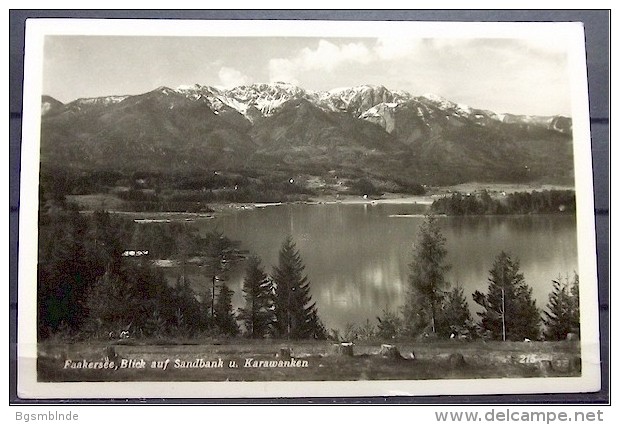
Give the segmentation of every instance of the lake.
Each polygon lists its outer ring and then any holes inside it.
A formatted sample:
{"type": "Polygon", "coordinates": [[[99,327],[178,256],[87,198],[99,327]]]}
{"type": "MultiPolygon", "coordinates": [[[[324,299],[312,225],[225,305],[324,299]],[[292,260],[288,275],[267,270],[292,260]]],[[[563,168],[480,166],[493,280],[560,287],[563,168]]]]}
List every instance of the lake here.
{"type": "MultiPolygon", "coordinates": [[[[362,324],[368,319],[375,324],[383,309],[396,310],[404,304],[407,288],[409,265],[412,259],[412,246],[427,206],[416,204],[291,204],[244,210],[212,219],[196,221],[202,231],[218,229],[230,238],[242,241],[242,247],[259,256],[267,273],[277,264],[279,249],[287,235],[292,235],[303,260],[320,316],[328,328],[343,329],[347,323],[362,324]]],[[[439,217],[439,224],[446,241],[447,261],[452,267],[446,276],[452,285],[460,284],[465,290],[472,313],[478,310],[470,295],[476,290],[487,292],[489,271],[496,256],[503,250],[519,260],[526,281],[532,288],[539,309],[546,306],[553,279],[577,272],[576,218],[572,215],[531,215],[516,216],[439,217]]],[[[233,301],[236,308],[242,305],[243,266],[230,274],[229,287],[236,292],[233,301]]]]}

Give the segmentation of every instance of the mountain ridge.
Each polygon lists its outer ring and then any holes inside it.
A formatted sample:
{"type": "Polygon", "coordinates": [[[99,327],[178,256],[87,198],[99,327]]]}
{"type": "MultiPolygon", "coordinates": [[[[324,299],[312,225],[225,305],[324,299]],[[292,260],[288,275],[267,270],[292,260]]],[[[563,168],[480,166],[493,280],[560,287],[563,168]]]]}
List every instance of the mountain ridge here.
{"type": "Polygon", "coordinates": [[[140,169],[203,170],[217,168],[277,168],[284,165],[308,172],[329,169],[346,169],[358,174],[392,178],[399,175],[425,183],[456,183],[484,179],[491,181],[570,181],[572,177],[572,121],[570,117],[501,114],[460,104],[432,94],[416,96],[404,91],[392,90],[380,85],[364,85],[321,91],[306,90],[293,84],[279,82],[244,85],[226,89],[198,84],[173,88],[163,86],[139,95],[119,95],[77,99],[65,105],[49,96],[42,97],[42,163],[86,170],[105,168],[140,169]]]}
{"type": "MultiPolygon", "coordinates": [[[[158,91],[165,94],[173,92],[183,94],[189,98],[199,100],[205,96],[215,98],[210,102],[215,103],[220,102],[241,112],[253,106],[265,115],[270,115],[285,101],[298,97],[303,97],[313,102],[318,106],[334,112],[340,111],[351,112],[356,109],[357,102],[364,104],[357,107],[359,116],[374,106],[381,103],[394,103],[398,105],[413,99],[424,102],[433,104],[441,109],[450,109],[460,113],[470,115],[474,112],[485,115],[502,122],[507,116],[512,120],[518,120],[539,122],[558,117],[570,120],[570,118],[559,114],[547,115],[516,114],[508,112],[499,113],[454,102],[432,93],[427,93],[417,96],[402,90],[391,90],[382,85],[374,85],[366,84],[348,87],[341,87],[324,91],[318,91],[306,90],[290,83],[276,82],[274,83],[259,83],[237,86],[230,89],[222,89],[212,86],[196,84],[179,86],[175,88],[161,86],[151,91],[135,95],[113,95],[85,98],[79,98],[63,105],[80,104],[103,104],[116,103],[130,97],[158,91]],[[371,96],[371,100],[361,98],[371,96]]],[[[44,96],[57,102],[62,103],[50,96],[44,96]]]]}

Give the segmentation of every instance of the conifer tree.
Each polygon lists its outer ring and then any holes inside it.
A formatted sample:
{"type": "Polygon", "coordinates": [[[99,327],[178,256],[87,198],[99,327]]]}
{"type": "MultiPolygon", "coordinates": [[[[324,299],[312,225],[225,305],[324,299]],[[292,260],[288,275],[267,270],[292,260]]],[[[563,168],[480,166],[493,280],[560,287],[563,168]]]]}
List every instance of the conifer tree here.
{"type": "Polygon", "coordinates": [[[105,273],[89,290],[86,305],[89,311],[87,322],[87,327],[90,332],[96,336],[104,336],[110,332],[116,331],[129,323],[128,316],[135,305],[133,300],[125,282],[112,272],[108,270],[105,273]]]}
{"type": "Polygon", "coordinates": [[[575,333],[580,334],[580,313],[579,290],[579,275],[574,272],[573,281],[570,288],[570,292],[572,297],[573,305],[573,309],[574,313],[572,319],[573,319],[571,332],[575,333]]]}
{"type": "Polygon", "coordinates": [[[406,324],[414,333],[429,325],[432,333],[436,333],[437,323],[437,315],[447,282],[444,275],[449,270],[449,266],[445,262],[447,251],[445,247],[446,241],[439,228],[436,216],[428,215],[418,231],[417,239],[414,245],[413,259],[410,265],[409,284],[406,303],[404,309],[406,324]]]}
{"type": "Polygon", "coordinates": [[[461,286],[457,285],[452,290],[448,292],[444,298],[438,321],[438,334],[443,337],[447,337],[453,334],[468,335],[473,329],[473,323],[468,304],[461,286]]]}
{"type": "Polygon", "coordinates": [[[560,277],[553,280],[553,290],[549,295],[549,301],[543,315],[543,322],[546,326],[544,333],[546,339],[551,340],[564,340],[568,333],[579,333],[579,301],[578,292],[579,276],[575,274],[572,282],[569,282],[568,278],[564,279],[560,277]]]}
{"type": "Polygon", "coordinates": [[[239,318],[243,323],[248,337],[255,338],[262,338],[267,334],[274,321],[273,304],[273,292],[272,283],[265,273],[261,265],[261,260],[257,257],[253,256],[249,260],[243,284],[243,291],[245,302],[244,307],[239,309],[239,318]]]}
{"type": "Polygon", "coordinates": [[[517,259],[513,261],[507,253],[501,252],[495,260],[488,279],[488,291],[486,295],[477,290],[473,295],[474,301],[483,307],[484,311],[478,314],[481,318],[480,326],[483,330],[491,333],[493,339],[519,341],[525,339],[538,339],[540,331],[540,314],[532,297],[532,290],[525,282],[523,274],[519,271],[520,267],[517,259]]]}
{"type": "Polygon", "coordinates": [[[231,264],[240,259],[240,251],[237,249],[241,242],[232,240],[217,231],[208,232],[200,242],[200,250],[202,254],[206,259],[206,263],[204,265],[204,269],[208,279],[211,284],[211,300],[210,305],[211,319],[214,319],[216,311],[216,301],[215,297],[216,293],[216,287],[220,282],[222,284],[228,280],[228,274],[231,264]]]}
{"type": "Polygon", "coordinates": [[[234,293],[225,283],[222,283],[214,309],[214,322],[221,334],[232,336],[238,335],[240,330],[236,320],[232,305],[232,297],[234,293]]]}
{"type": "MultiPolygon", "coordinates": [[[[211,323],[209,315],[205,313],[203,305],[197,298],[204,298],[195,292],[189,279],[183,279],[179,275],[175,287],[171,288],[171,293],[170,297],[162,302],[163,305],[162,310],[170,316],[174,318],[172,324],[176,331],[190,335],[198,331],[206,330],[211,323]]],[[[210,294],[208,298],[210,301],[210,294]]]]}
{"type": "Polygon", "coordinates": [[[290,235],[284,242],[279,254],[279,265],[273,269],[273,278],[275,289],[275,336],[294,339],[315,338],[324,338],[325,329],[318,317],[316,305],[312,300],[310,292],[310,283],[304,273],[305,267],[290,235]]]}

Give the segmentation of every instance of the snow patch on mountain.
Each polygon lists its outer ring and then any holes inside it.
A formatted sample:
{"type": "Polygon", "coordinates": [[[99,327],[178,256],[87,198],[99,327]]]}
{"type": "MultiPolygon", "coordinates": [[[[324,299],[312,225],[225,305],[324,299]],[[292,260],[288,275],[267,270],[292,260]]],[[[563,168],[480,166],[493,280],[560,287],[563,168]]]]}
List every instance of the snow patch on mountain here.
{"type": "Polygon", "coordinates": [[[106,106],[112,104],[119,103],[129,97],[128,95],[119,96],[117,95],[108,96],[91,98],[80,98],[73,102],[78,105],[102,105],[106,106]]]}
{"type": "MultiPolygon", "coordinates": [[[[466,104],[458,103],[453,102],[435,94],[428,93],[421,96],[422,100],[425,99],[430,102],[435,106],[440,109],[450,113],[455,116],[466,118],[471,118],[474,114],[474,109],[466,104]]],[[[445,116],[449,116],[448,114],[445,116]]]]}
{"type": "Polygon", "coordinates": [[[41,107],[41,115],[43,116],[49,112],[51,110],[52,106],[50,102],[42,102],[41,107]]]}
{"type": "Polygon", "coordinates": [[[396,125],[395,114],[395,110],[399,107],[399,103],[393,102],[385,102],[374,106],[360,115],[359,118],[374,123],[383,127],[386,132],[391,133],[395,130],[396,125]]]}

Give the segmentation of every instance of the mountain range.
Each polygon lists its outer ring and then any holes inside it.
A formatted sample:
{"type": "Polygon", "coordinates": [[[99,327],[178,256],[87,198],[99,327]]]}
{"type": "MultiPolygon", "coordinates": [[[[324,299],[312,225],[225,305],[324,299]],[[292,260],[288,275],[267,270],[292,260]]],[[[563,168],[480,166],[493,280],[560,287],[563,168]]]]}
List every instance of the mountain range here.
{"type": "Polygon", "coordinates": [[[345,174],[390,179],[404,178],[424,184],[451,184],[471,181],[573,183],[572,121],[569,117],[516,115],[473,108],[431,94],[415,96],[407,92],[367,85],[312,92],[286,82],[240,86],[227,90],[202,85],[184,86],[176,88],[161,87],[143,94],[78,99],[65,104],[49,96],[42,96],[41,167],[62,168],[79,171],[99,170],[172,172],[226,170],[240,172],[256,170],[285,169],[318,176],[333,169],[345,174]]]}

